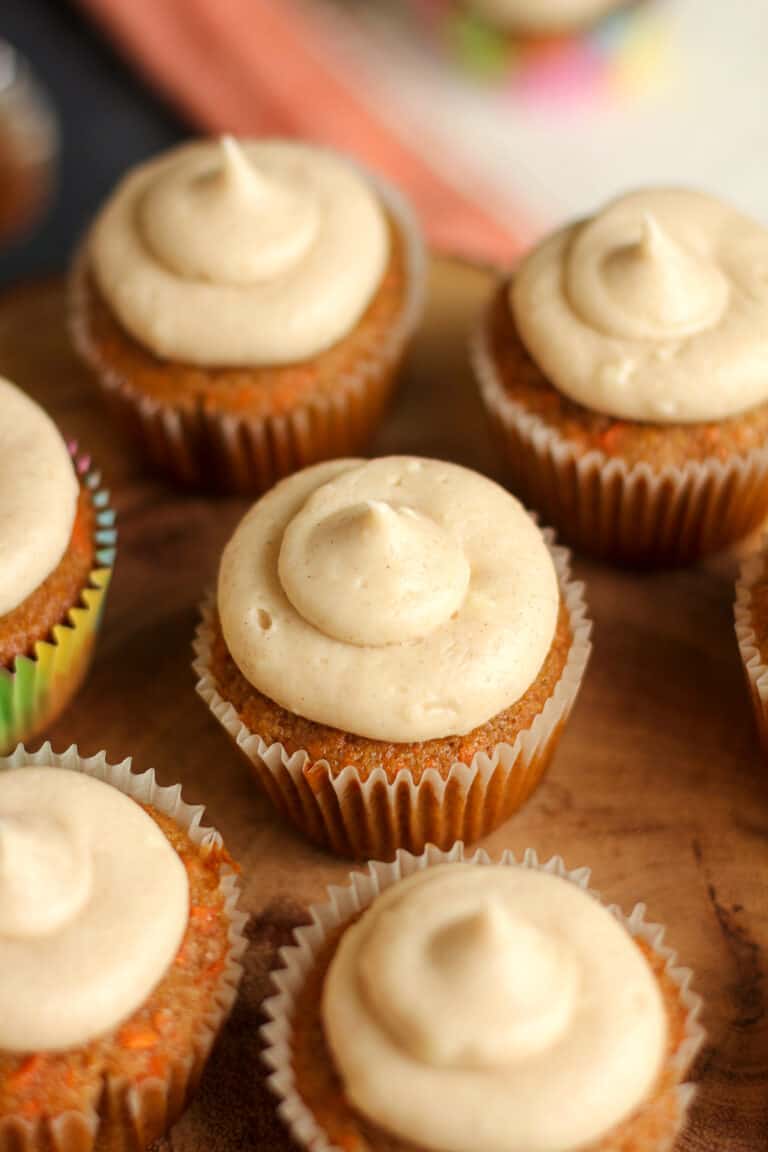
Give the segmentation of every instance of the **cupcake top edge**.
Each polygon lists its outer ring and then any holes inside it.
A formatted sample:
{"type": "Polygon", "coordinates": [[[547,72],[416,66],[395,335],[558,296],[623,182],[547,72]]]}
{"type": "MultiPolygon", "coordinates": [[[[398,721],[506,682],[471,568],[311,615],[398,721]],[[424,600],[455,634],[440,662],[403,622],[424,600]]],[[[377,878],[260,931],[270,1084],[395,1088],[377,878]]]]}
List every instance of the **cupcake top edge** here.
{"type": "Polygon", "coordinates": [[[516,702],[537,678],[556,631],[560,596],[554,563],[542,534],[523,507],[508,492],[489,479],[458,465],[411,457],[388,457],[372,460],[339,460],[317,465],[284,480],[251,508],[225,549],[219,573],[218,604],[223,635],[231,655],[246,679],[269,699],[304,718],[371,739],[403,743],[467,733],[516,702]]]}
{"type": "Polygon", "coordinates": [[[76,514],[79,486],[67,445],[50,417],[39,405],[7,379],[0,377],[0,538],[0,617],[16,609],[57,567],[68,547],[76,514]]]}
{"type": "Polygon", "coordinates": [[[601,903],[570,880],[521,866],[448,863],[423,870],[385,890],[342,935],[325,980],[322,1009],[325,1034],[348,1099],[357,1110],[386,1131],[436,1152],[502,1152],[515,1147],[534,1152],[566,1152],[595,1144],[645,1102],[657,1082],[666,1056],[669,1026],[661,988],[650,965],[625,928],[601,903]]]}
{"type": "Polygon", "coordinates": [[[589,25],[621,6],[625,0],[470,0],[470,6],[488,21],[500,28],[530,34],[550,34],[579,29],[589,25]]]}
{"type": "Polygon", "coordinates": [[[110,1031],[140,1006],[163,977],[181,944],[189,914],[187,872],[172,844],[142,807],[119,789],[83,773],[63,768],[36,766],[9,769],[0,773],[0,1049],[19,1052],[63,1050],[80,1046],[110,1031]]]}
{"type": "Polygon", "coordinates": [[[553,387],[586,408],[621,419],[667,424],[712,421],[730,418],[768,401],[768,229],[712,196],[678,187],[632,191],[614,200],[590,218],[571,225],[548,237],[522,261],[511,283],[510,304],[521,339],[553,387]]]}
{"type": "Polygon", "coordinates": [[[319,354],[346,336],[357,323],[380,284],[389,260],[389,232],[385,211],[371,183],[352,162],[330,151],[303,143],[275,140],[242,140],[227,137],[184,144],[128,172],[96,217],[88,242],[90,265],[100,291],[125,328],[137,341],[161,357],[210,367],[290,364],[319,354]]]}

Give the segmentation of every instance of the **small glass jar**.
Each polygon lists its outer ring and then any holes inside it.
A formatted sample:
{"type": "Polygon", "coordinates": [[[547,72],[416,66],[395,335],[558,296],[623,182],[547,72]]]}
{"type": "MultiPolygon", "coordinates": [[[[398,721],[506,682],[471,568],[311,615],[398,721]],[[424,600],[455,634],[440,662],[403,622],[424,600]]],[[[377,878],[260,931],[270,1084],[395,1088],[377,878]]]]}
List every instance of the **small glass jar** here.
{"type": "Polygon", "coordinates": [[[0,39],[0,247],[20,238],[32,228],[49,202],[53,190],[59,139],[56,116],[50,103],[27,63],[10,44],[0,39]]]}

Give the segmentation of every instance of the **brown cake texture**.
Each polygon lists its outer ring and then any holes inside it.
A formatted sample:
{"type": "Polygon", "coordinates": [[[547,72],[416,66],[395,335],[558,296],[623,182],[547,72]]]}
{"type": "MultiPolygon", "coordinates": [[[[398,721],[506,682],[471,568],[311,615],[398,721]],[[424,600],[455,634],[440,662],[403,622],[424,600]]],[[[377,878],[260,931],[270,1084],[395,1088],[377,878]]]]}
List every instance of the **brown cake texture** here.
{"type": "Polygon", "coordinates": [[[66,622],[69,611],[80,603],[83,590],[88,587],[90,574],[94,567],[95,553],[94,535],[95,529],[95,516],[90,494],[86,488],[81,486],[72,533],[66,552],[55,569],[40,586],[12,611],[0,617],[0,668],[11,670],[17,656],[33,656],[36,642],[50,640],[54,626],[66,622]]]}
{"type": "MultiPolygon", "coordinates": [[[[225,849],[198,847],[172,819],[151,806],[142,805],[180,856],[188,875],[190,911],[186,934],[172,965],[144,1004],[110,1033],[76,1049],[57,1052],[0,1052],[0,1149],[27,1149],[27,1144],[4,1143],[3,1120],[13,1116],[36,1125],[39,1137],[34,1149],[49,1150],[49,1125],[62,1113],[95,1114],[99,1125],[95,1148],[134,1148],[137,1138],[129,1138],[130,1119],[117,1101],[124,1097],[126,1085],[139,1086],[149,1080],[165,1081],[185,1061],[192,1068],[197,1060],[196,1046],[211,1013],[217,1011],[216,996],[229,954],[229,923],[220,886],[223,870],[234,867],[225,849]]],[[[184,1103],[185,1087],[177,1082],[170,1103],[171,1122],[184,1103]]],[[[164,1129],[165,1108],[153,1120],[159,1126],[147,1135],[154,1140],[164,1129]]]]}
{"type": "Polygon", "coordinates": [[[390,260],[378,288],[358,322],[342,340],[314,357],[294,364],[235,367],[205,367],[159,358],[132,337],[121,324],[100,291],[88,265],[87,241],[81,250],[72,272],[69,313],[72,338],[76,349],[95,374],[118,425],[152,464],[183,484],[204,489],[254,495],[264,491],[282,477],[319,460],[361,452],[378,424],[394,388],[394,379],[409,333],[400,327],[413,295],[406,235],[389,216],[390,260]]]}
{"type": "Polygon", "coordinates": [[[510,281],[505,281],[497,290],[488,319],[489,347],[504,389],[509,398],[540,419],[583,455],[596,450],[611,458],[621,458],[628,465],[646,464],[655,472],[669,465],[680,468],[690,461],[727,460],[735,455],[740,456],[768,446],[768,403],[728,420],[687,424],[659,424],[621,420],[588,409],[569,399],[550,383],[528,352],[520,336],[509,301],[510,281]]]}
{"type": "Polygon", "coordinates": [[[376,767],[383,767],[390,780],[405,768],[417,783],[425,771],[432,768],[445,777],[456,761],[470,764],[477,752],[489,753],[500,743],[513,744],[519,733],[530,727],[553,693],[566,665],[572,639],[566,608],[561,603],[555,635],[539,674],[524,695],[513,705],[463,736],[453,736],[416,743],[392,743],[359,736],[308,720],[286,710],[255,689],[242,674],[228,651],[221,629],[217,624],[212,652],[211,669],[221,696],[231,703],[247,728],[261,737],[267,745],[280,742],[288,753],[305,750],[310,756],[305,772],[311,783],[317,761],[327,761],[332,774],[337,774],[350,764],[364,781],[376,767]]]}
{"type": "Polygon", "coordinates": [[[768,403],[724,421],[669,424],[615,419],[573,402],[551,383],[526,349],[509,302],[510,280],[496,288],[473,349],[473,361],[485,407],[513,490],[566,540],[576,548],[611,562],[641,567],[686,564],[729,547],[755,529],[768,513],[768,403]]]}
{"type": "Polygon", "coordinates": [[[102,295],[89,268],[86,251],[81,252],[75,269],[73,293],[73,320],[77,342],[95,368],[121,382],[125,387],[162,405],[253,417],[280,415],[317,394],[335,394],[347,374],[355,372],[362,359],[376,355],[402,311],[407,285],[405,242],[393,220],[389,221],[390,259],[380,285],[358,323],[345,338],[313,358],[295,364],[242,367],[203,367],[160,358],[127,333],[102,295]]]}

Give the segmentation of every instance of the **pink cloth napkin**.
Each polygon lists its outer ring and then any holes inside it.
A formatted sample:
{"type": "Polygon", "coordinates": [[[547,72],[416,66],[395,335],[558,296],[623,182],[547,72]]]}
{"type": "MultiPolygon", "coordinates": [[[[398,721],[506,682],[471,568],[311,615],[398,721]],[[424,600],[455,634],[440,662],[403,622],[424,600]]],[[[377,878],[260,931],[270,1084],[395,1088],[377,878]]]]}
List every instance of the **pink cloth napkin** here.
{"type": "Polygon", "coordinates": [[[398,131],[398,125],[366,98],[364,80],[334,49],[327,24],[314,15],[310,4],[285,0],[79,0],[158,91],[178,107],[197,129],[212,133],[298,136],[348,151],[401,186],[417,207],[432,245],[441,250],[493,263],[509,262],[520,249],[528,231],[523,214],[517,231],[497,219],[484,203],[482,189],[470,195],[424,159],[434,152],[398,131]]]}

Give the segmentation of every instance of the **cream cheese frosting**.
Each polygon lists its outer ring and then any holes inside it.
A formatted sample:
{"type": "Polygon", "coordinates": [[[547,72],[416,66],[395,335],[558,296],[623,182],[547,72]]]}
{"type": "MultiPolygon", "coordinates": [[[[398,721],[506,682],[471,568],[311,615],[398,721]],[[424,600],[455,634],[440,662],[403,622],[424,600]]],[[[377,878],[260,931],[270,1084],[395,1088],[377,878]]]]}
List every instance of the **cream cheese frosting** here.
{"type": "Polygon", "coordinates": [[[658,1080],[666,1050],[667,1020],[660,989],[648,963],[625,929],[600,903],[577,886],[548,873],[520,867],[446,864],[420,872],[386,890],[342,936],[326,978],[322,1003],[323,1029],[351,1105],[386,1131],[417,1145],[445,1152],[572,1152],[599,1140],[643,1103],[658,1080]]]}
{"type": "Polygon", "coordinates": [[[58,565],[68,547],[76,515],[79,487],[68,449],[52,420],[37,404],[8,380],[0,377],[0,554],[0,617],[11,612],[42,584],[58,565]]]}
{"type": "Polygon", "coordinates": [[[707,194],[681,189],[652,189],[630,193],[614,201],[590,219],[566,228],[546,240],[522,262],[511,287],[511,305],[521,340],[550,382],[562,393],[587,408],[622,419],[660,423],[693,423],[731,418],[768,401],[768,230],[707,194]]]}
{"type": "Polygon", "coordinates": [[[73,771],[43,766],[0,772],[0,1049],[21,1052],[75,1048],[115,1028],[145,1001],[173,961],[186,929],[189,902],[187,874],[180,858],[154,821],[137,803],[110,785],[73,771]]]}
{"type": "Polygon", "coordinates": [[[219,574],[218,607],[225,642],[240,671],[259,692],[297,715],[368,738],[397,742],[419,741],[466,733],[515,703],[535,680],[553,640],[559,608],[559,591],[553,562],[541,533],[520,504],[508,492],[481,475],[450,463],[407,457],[338,461],[317,465],[285,479],[251,508],[224,551],[219,574]]]}
{"type": "Polygon", "coordinates": [[[90,262],[99,288],[129,334],[161,357],[208,366],[266,365],[297,362],[320,353],[347,335],[358,321],[381,282],[389,257],[389,229],[376,193],[352,163],[319,148],[284,141],[237,141],[228,136],[219,141],[203,140],[174,150],[131,171],[119,185],[95,221],[89,243],[90,262]]]}
{"type": "Polygon", "coordinates": [[[499,27],[534,33],[544,33],[582,27],[590,24],[620,6],[622,0],[471,0],[472,6],[488,20],[499,27]]]}

